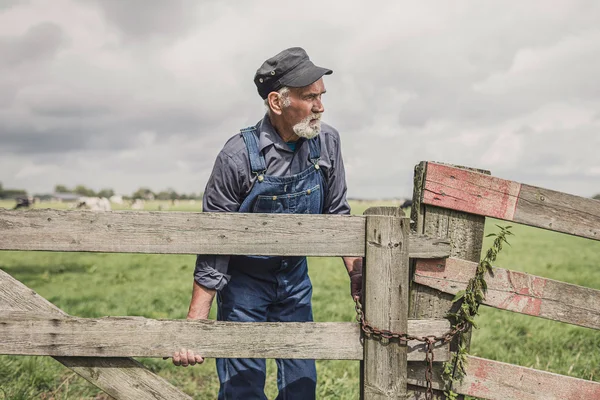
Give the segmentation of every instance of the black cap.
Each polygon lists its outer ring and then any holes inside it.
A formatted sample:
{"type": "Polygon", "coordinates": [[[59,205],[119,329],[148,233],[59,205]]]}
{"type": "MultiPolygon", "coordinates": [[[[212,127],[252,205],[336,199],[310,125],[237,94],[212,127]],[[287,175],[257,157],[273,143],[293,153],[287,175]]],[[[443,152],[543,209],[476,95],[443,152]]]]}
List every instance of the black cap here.
{"type": "Polygon", "coordinates": [[[315,82],[324,75],[333,74],[332,70],[316,66],[309,58],[305,50],[299,47],[294,47],[285,50],[265,61],[257,71],[254,77],[254,82],[257,87],[259,95],[265,100],[270,92],[276,91],[285,86],[292,87],[302,87],[307,86],[315,82]]]}

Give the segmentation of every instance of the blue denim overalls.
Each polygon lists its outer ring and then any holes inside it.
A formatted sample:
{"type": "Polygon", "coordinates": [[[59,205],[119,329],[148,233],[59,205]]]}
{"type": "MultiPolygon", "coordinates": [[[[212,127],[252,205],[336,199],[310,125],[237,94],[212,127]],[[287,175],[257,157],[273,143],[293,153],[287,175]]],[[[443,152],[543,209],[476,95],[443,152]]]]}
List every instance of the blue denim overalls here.
{"type": "MultiPolygon", "coordinates": [[[[229,283],[217,294],[218,308],[218,320],[245,322],[301,322],[313,320],[311,304],[312,286],[307,273],[307,257],[237,256],[231,256],[228,272],[231,276],[229,283]]],[[[239,212],[268,213],[297,213],[318,214],[322,213],[325,195],[323,172],[318,165],[320,154],[319,136],[301,144],[310,146],[310,167],[295,175],[282,177],[266,175],[265,157],[259,151],[255,126],[241,130],[248,151],[252,172],[258,176],[249,194],[241,204],[239,212]]],[[[266,399],[264,392],[266,369],[265,359],[216,359],[220,383],[219,399],[266,399]]],[[[288,359],[277,359],[278,374],[277,379],[279,394],[277,398],[283,400],[300,399],[315,399],[316,383],[316,370],[314,360],[288,359]]]]}

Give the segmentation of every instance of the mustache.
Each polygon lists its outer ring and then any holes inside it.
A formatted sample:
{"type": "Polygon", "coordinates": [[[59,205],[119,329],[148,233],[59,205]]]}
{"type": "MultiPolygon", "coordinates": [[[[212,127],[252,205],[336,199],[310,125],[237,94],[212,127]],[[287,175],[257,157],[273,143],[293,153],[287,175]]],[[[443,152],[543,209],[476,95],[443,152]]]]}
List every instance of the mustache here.
{"type": "Polygon", "coordinates": [[[306,117],[302,122],[310,122],[311,120],[315,119],[320,121],[322,117],[322,113],[312,113],[312,114],[306,117]]]}

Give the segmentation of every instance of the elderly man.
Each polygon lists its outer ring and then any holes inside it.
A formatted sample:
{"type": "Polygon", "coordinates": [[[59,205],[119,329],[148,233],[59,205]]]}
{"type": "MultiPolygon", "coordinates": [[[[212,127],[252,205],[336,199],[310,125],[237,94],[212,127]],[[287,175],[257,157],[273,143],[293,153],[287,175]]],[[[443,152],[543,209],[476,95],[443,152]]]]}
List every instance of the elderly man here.
{"type": "MultiPolygon", "coordinates": [[[[254,82],[269,112],[254,126],[243,129],[228,141],[218,156],[204,194],[203,207],[205,212],[349,214],[350,209],[346,199],[346,184],[338,131],[320,121],[324,110],[322,99],[325,89],[323,76],[332,74],[331,70],[315,66],[303,49],[297,47],[285,50],[264,62],[255,74],[254,82]]],[[[312,321],[311,295],[312,287],[307,272],[307,257],[211,256],[197,256],[193,291],[187,319],[207,319],[213,299],[217,293],[218,320],[245,322],[297,322],[312,321]]],[[[264,399],[265,359],[216,359],[220,382],[219,399],[264,399]]],[[[277,360],[279,399],[314,399],[316,386],[315,360],[277,360]]],[[[362,258],[343,257],[350,279],[352,297],[360,294],[362,279],[362,258]]],[[[203,357],[183,348],[173,356],[173,364],[185,366],[203,362],[203,357]]]]}

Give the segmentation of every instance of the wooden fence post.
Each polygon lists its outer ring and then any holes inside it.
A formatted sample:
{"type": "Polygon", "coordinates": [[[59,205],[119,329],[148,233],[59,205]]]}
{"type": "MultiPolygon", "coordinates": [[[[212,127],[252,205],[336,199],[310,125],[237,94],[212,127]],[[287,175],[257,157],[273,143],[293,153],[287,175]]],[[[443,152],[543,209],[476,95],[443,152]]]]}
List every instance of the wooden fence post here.
{"type": "MultiPolygon", "coordinates": [[[[427,162],[422,162],[415,166],[414,181],[413,204],[411,212],[411,229],[418,234],[422,234],[435,238],[448,238],[451,245],[450,256],[469,261],[479,262],[480,258],[484,233],[485,217],[422,204],[423,193],[427,167],[427,162]]],[[[451,308],[453,295],[447,294],[435,289],[412,282],[415,266],[411,264],[411,280],[409,317],[417,319],[444,318],[451,308]]],[[[414,399],[422,398],[423,389],[411,386],[410,389],[415,391],[414,399]]],[[[444,399],[444,392],[436,390],[434,398],[439,399],[444,399]]],[[[487,174],[491,172],[478,169],[453,166],[487,174]]],[[[455,350],[456,343],[452,342],[451,350],[455,350]]],[[[424,376],[422,382],[425,386],[424,376]]]]}
{"type": "MultiPolygon", "coordinates": [[[[407,332],[408,323],[409,253],[409,218],[392,218],[388,216],[404,217],[402,209],[391,207],[374,207],[365,211],[366,218],[366,250],[363,291],[363,302],[365,317],[368,322],[381,329],[403,332],[407,332]]],[[[404,399],[407,393],[407,347],[393,343],[385,345],[378,341],[366,339],[364,343],[364,360],[361,364],[361,374],[360,393],[362,399],[404,399]]]]}

